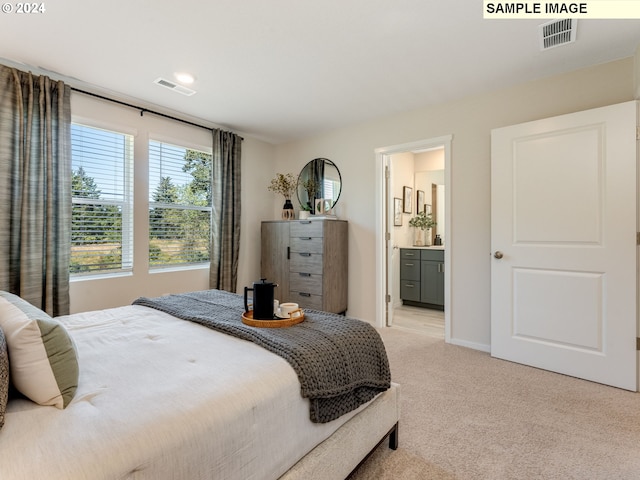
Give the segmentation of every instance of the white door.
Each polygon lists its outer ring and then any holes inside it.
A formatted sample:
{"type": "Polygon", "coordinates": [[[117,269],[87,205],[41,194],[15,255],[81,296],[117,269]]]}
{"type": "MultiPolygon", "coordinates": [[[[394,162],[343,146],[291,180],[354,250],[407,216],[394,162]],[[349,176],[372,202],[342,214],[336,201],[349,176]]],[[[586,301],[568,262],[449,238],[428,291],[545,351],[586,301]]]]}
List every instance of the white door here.
{"type": "Polygon", "coordinates": [[[492,287],[491,356],[631,390],[636,391],[636,204],[636,101],[498,129],[492,132],[492,287]]]}

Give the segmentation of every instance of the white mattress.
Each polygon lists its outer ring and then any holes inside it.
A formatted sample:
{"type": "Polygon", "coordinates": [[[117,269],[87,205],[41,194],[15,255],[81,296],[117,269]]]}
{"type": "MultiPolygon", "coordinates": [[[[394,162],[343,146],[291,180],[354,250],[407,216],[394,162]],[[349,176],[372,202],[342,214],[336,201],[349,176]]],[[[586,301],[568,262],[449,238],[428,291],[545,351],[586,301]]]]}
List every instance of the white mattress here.
{"type": "Polygon", "coordinates": [[[300,386],[294,371],[285,360],[255,345],[145,307],[129,306],[61,317],[75,341],[79,356],[80,378],[78,391],[72,403],[64,410],[38,405],[26,400],[14,399],[9,402],[5,425],[0,432],[0,479],[7,480],[46,478],[50,480],[151,479],[275,479],[353,416],[356,411],[327,424],[315,424],[309,421],[309,403],[299,395],[300,386]]]}

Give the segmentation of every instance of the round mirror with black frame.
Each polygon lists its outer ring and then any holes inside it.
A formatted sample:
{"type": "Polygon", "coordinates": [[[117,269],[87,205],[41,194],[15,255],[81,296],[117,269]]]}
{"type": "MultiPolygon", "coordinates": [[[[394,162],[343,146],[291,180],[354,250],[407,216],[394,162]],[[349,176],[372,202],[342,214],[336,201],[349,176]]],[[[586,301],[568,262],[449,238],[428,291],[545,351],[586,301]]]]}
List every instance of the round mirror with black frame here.
{"type": "Polygon", "coordinates": [[[297,195],[302,209],[308,211],[312,214],[315,214],[315,209],[316,199],[324,199],[327,206],[333,208],[339,199],[341,191],[341,176],[337,167],[331,160],[324,158],[316,158],[305,165],[299,174],[297,195]]]}

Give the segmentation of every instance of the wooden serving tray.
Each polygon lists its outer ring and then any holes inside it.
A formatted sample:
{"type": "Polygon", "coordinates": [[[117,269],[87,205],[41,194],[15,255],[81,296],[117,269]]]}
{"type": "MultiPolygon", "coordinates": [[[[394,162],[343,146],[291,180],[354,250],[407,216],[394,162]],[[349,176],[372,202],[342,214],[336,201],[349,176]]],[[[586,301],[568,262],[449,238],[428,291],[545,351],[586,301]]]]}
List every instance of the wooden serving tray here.
{"type": "Polygon", "coordinates": [[[305,317],[304,312],[299,316],[293,318],[285,319],[263,320],[253,319],[253,310],[249,310],[249,311],[242,314],[242,322],[247,325],[254,327],[263,328],[280,328],[292,326],[299,323],[303,321],[305,317]]]}

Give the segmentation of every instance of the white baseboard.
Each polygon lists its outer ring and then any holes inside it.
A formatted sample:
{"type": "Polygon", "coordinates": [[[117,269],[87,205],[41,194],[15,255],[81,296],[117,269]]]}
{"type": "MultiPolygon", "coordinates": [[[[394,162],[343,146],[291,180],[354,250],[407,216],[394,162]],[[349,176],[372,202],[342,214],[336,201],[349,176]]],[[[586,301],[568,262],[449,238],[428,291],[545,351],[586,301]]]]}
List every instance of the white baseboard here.
{"type": "Polygon", "coordinates": [[[450,343],[457,346],[460,346],[489,353],[491,352],[491,346],[489,345],[481,344],[453,338],[451,338],[449,342],[450,343]]]}

